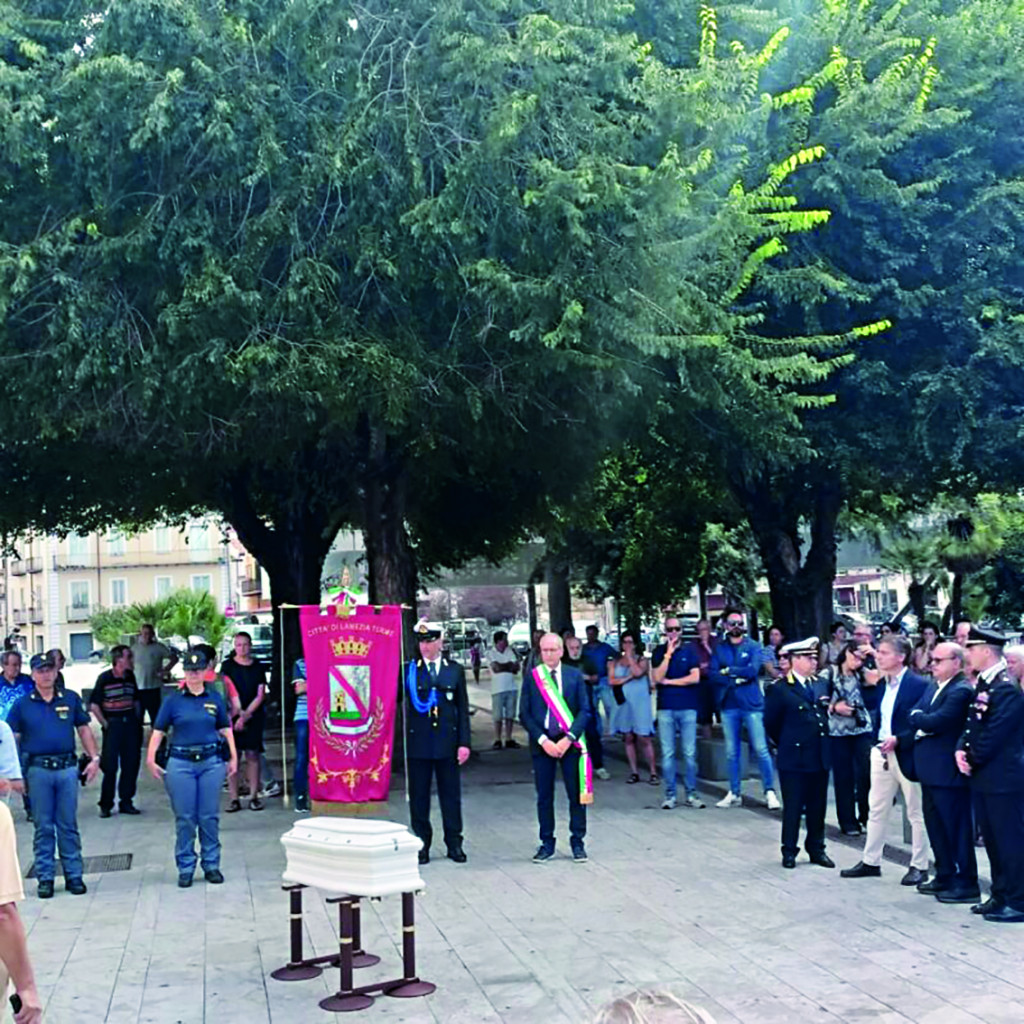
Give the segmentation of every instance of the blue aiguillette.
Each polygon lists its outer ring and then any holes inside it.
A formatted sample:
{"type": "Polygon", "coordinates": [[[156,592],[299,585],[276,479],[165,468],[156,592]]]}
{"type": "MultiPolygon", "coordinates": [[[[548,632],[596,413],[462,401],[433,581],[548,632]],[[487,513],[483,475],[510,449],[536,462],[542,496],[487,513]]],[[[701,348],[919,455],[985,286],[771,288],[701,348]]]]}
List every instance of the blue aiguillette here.
{"type": "Polygon", "coordinates": [[[414,708],[421,714],[428,714],[438,704],[438,696],[436,687],[432,686],[426,700],[419,698],[417,690],[417,663],[414,661],[409,663],[407,674],[407,689],[414,708]]]}

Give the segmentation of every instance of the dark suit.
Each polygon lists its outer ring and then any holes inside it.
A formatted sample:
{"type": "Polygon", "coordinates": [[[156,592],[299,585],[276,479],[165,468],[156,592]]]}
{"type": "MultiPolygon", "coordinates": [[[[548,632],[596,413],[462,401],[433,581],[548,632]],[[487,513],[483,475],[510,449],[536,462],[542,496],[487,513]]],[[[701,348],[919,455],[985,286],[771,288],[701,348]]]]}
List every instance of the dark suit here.
{"type": "MultiPolygon", "coordinates": [[[[910,712],[917,706],[929,685],[929,681],[907,669],[902,678],[891,718],[891,734],[897,738],[896,755],[901,771],[908,780],[918,781],[914,766],[914,735],[917,728],[910,723],[910,712]]],[[[862,688],[866,707],[871,714],[873,742],[877,742],[881,723],[881,702],[887,683],[884,677],[876,686],[862,688]]]]}
{"type": "Polygon", "coordinates": [[[799,849],[800,816],[806,815],[806,851],[813,857],[825,852],[824,839],[830,757],[830,740],[828,724],[828,683],[814,678],[802,682],[791,672],[788,676],[767,688],[765,696],[764,721],[766,732],[777,748],[777,767],[783,799],[782,853],[795,856],[799,849]]]}
{"type": "MultiPolygon", "coordinates": [[[[560,763],[569,805],[571,839],[582,841],[586,833],[586,807],[580,803],[579,750],[574,744],[560,759],[549,756],[539,745],[542,735],[557,743],[565,734],[549,711],[529,669],[524,672],[520,703],[520,721],[529,736],[536,790],[540,840],[544,846],[553,846],[555,842],[554,791],[555,777],[560,763]]],[[[576,668],[562,664],[556,671],[560,672],[562,693],[573,717],[569,733],[573,738],[585,735],[589,710],[589,702],[584,678],[576,668]]]]}
{"type": "Polygon", "coordinates": [[[988,680],[979,679],[959,747],[966,752],[971,768],[970,785],[978,824],[983,836],[991,867],[993,900],[1024,913],[1024,694],[1004,670],[988,680]]]}
{"type": "Polygon", "coordinates": [[[432,687],[437,693],[437,705],[432,711],[423,714],[414,707],[408,689],[404,687],[406,713],[406,749],[408,762],[410,818],[412,831],[423,841],[424,850],[429,850],[432,839],[430,816],[430,797],[432,777],[436,776],[446,846],[450,849],[460,846],[462,841],[461,791],[457,748],[470,746],[469,706],[464,670],[461,666],[442,658],[436,682],[432,680],[427,666],[420,657],[416,662],[416,691],[420,701],[428,701],[432,687]]]}
{"type": "Polygon", "coordinates": [[[939,690],[935,682],[929,685],[916,708],[911,711],[910,720],[916,730],[926,734],[915,739],[914,760],[923,795],[923,811],[936,868],[936,881],[958,890],[977,892],[978,884],[970,794],[967,779],[956,767],[955,752],[975,693],[961,672],[939,690]]]}

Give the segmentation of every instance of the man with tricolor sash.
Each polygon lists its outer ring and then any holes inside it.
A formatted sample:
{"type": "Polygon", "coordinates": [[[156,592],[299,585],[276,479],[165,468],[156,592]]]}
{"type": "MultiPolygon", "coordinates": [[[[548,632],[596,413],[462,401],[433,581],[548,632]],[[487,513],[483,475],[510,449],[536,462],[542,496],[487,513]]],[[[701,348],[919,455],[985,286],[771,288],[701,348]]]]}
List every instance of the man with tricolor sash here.
{"type": "Polygon", "coordinates": [[[592,768],[585,737],[589,703],[583,676],[577,669],[561,663],[564,642],[557,634],[547,633],[540,640],[540,662],[525,670],[520,702],[520,720],[529,735],[537,797],[540,845],[533,859],[536,863],[551,860],[555,851],[554,791],[556,774],[560,767],[569,803],[571,848],[574,861],[585,862],[586,805],[593,801],[592,768]]]}

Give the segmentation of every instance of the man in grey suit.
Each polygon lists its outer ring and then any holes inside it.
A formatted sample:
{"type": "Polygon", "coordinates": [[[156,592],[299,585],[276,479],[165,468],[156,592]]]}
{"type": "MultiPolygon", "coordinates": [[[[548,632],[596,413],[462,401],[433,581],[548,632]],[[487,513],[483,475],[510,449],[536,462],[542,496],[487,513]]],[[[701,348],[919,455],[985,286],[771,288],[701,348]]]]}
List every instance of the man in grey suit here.
{"type": "Polygon", "coordinates": [[[575,862],[585,861],[586,808],[581,802],[579,765],[581,754],[576,741],[585,734],[589,705],[584,677],[577,669],[561,663],[564,642],[557,634],[547,633],[541,638],[539,650],[541,662],[536,669],[527,668],[524,673],[520,704],[520,719],[529,736],[537,798],[540,845],[533,859],[536,863],[551,860],[555,850],[554,789],[556,772],[560,766],[569,803],[571,848],[575,862]],[[534,675],[544,666],[569,707],[572,720],[566,731],[549,708],[534,675]]]}

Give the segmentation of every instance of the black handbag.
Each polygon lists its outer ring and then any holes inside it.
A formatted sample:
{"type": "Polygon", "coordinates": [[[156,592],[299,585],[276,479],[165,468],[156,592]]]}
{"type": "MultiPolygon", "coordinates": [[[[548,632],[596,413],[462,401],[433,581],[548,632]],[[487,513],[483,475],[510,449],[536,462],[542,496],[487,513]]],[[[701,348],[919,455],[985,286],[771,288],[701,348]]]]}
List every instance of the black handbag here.
{"type": "Polygon", "coordinates": [[[162,739],[159,745],[154,758],[157,765],[166,770],[169,758],[169,738],[165,735],[162,739]]]}

